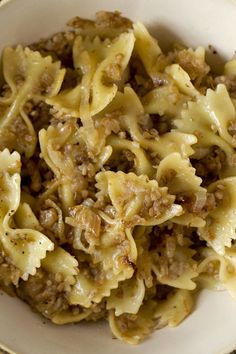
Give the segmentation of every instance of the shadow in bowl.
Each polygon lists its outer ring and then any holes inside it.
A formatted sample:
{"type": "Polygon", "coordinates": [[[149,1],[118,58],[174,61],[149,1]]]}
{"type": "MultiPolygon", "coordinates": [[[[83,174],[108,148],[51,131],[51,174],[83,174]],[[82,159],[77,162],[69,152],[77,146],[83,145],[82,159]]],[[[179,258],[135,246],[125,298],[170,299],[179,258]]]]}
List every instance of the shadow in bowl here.
{"type": "MultiPolygon", "coordinates": [[[[155,24],[157,23],[153,23],[147,26],[151,34],[158,39],[158,42],[163,51],[166,52],[172,49],[173,43],[177,43],[182,44],[188,47],[192,44],[183,42],[180,36],[175,32],[171,31],[169,27],[167,27],[161,23],[155,24]]],[[[207,49],[206,47],[206,61],[211,67],[215,73],[222,73],[223,69],[226,59],[219,51],[214,48],[214,47],[210,42],[207,49]]],[[[201,46],[201,43],[196,43],[196,46],[201,46]]]]}

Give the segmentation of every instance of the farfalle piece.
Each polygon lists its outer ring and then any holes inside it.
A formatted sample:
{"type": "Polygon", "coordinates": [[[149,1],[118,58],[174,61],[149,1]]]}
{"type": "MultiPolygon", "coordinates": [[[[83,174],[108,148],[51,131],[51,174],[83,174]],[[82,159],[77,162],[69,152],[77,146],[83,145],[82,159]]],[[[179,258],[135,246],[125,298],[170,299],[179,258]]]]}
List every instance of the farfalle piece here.
{"type": "MultiPolygon", "coordinates": [[[[166,274],[162,274],[159,269],[159,265],[157,261],[153,261],[152,269],[156,276],[158,280],[161,284],[165,284],[175,288],[187,290],[192,290],[196,288],[196,284],[194,279],[198,276],[197,265],[196,261],[192,258],[196,252],[186,247],[177,246],[173,259],[175,262],[176,267],[176,271],[178,271],[180,266],[181,271],[180,274],[170,274],[170,271],[166,274]],[[181,268],[182,265],[182,270],[181,268]]],[[[152,256],[153,256],[155,252],[152,252],[152,256]]]]}
{"type": "Polygon", "coordinates": [[[124,313],[137,314],[143,302],[145,294],[145,288],[144,281],[137,273],[136,276],[121,283],[118,288],[112,291],[107,301],[107,310],[115,309],[115,316],[119,316],[124,313]]]}
{"type": "Polygon", "coordinates": [[[15,152],[12,154],[11,155],[7,149],[0,153],[1,184],[0,203],[1,203],[0,224],[1,233],[0,240],[0,246],[11,260],[14,265],[21,271],[21,277],[25,280],[27,280],[29,275],[34,275],[36,272],[36,268],[40,267],[41,261],[46,255],[46,251],[52,251],[54,247],[53,243],[44,235],[38,231],[26,228],[20,229],[14,228],[13,219],[12,219],[19,206],[20,200],[20,158],[19,154],[15,152]]]}
{"type": "Polygon", "coordinates": [[[232,121],[233,115],[233,110],[232,103],[227,95],[224,86],[219,86],[216,92],[208,89],[206,96],[199,96],[195,102],[188,102],[188,106],[182,110],[180,117],[174,121],[178,129],[177,130],[185,133],[194,134],[198,138],[194,148],[196,152],[202,149],[208,150],[215,146],[219,147],[226,155],[226,165],[224,169],[221,173],[225,176],[229,176],[235,173],[235,164],[234,160],[235,156],[232,141],[229,144],[229,136],[225,132],[227,122],[232,121]],[[224,122],[224,118],[222,118],[221,103],[223,102],[229,103],[227,107],[228,116],[225,119],[226,123],[224,122]]]}
{"type": "Polygon", "coordinates": [[[207,242],[218,254],[223,255],[225,252],[225,247],[231,247],[232,240],[236,239],[235,225],[236,207],[236,177],[229,177],[218,181],[212,184],[208,187],[208,191],[215,194],[216,202],[216,206],[210,211],[205,220],[207,224],[203,227],[198,228],[198,232],[201,238],[207,241],[207,242]]]}
{"type": "Polygon", "coordinates": [[[131,278],[134,272],[134,266],[137,256],[136,246],[131,233],[128,229],[124,231],[119,224],[111,226],[100,237],[100,244],[91,256],[93,272],[88,272],[87,269],[80,269],[80,273],[76,277],[76,282],[69,296],[69,302],[73,305],[79,305],[89,308],[93,302],[98,303],[105,297],[110,296],[111,290],[117,288],[120,282],[131,278]]]}
{"type": "Polygon", "coordinates": [[[45,161],[55,175],[59,183],[59,192],[62,203],[64,208],[71,207],[75,205],[75,194],[78,188],[78,184],[83,183],[83,177],[79,171],[75,167],[75,163],[72,155],[65,156],[65,150],[66,144],[70,143],[75,136],[76,132],[76,125],[72,122],[68,121],[67,123],[59,125],[56,127],[50,126],[47,130],[43,129],[39,132],[39,139],[41,150],[42,156],[45,161]]]}
{"type": "Polygon", "coordinates": [[[208,114],[209,120],[218,132],[219,136],[224,140],[231,146],[236,147],[236,142],[234,138],[230,135],[229,130],[231,124],[235,124],[236,120],[236,111],[225,85],[219,84],[215,91],[211,89],[208,89],[205,97],[203,101],[204,109],[208,114]]]}
{"type": "MultiPolygon", "coordinates": [[[[88,112],[90,118],[105,108],[113,99],[118,89],[118,86],[122,80],[124,72],[128,64],[133,50],[135,38],[132,31],[121,34],[112,41],[108,40],[102,41],[97,37],[93,40],[86,38],[82,41],[82,37],[77,37],[74,43],[73,50],[74,66],[81,71],[83,75],[82,80],[75,88],[62,92],[58,95],[47,100],[47,103],[55,106],[65,112],[70,114],[75,117],[80,117],[83,123],[86,123],[86,115],[82,106],[86,103],[88,112]]],[[[87,121],[89,120],[87,116],[87,121]]]]}
{"type": "Polygon", "coordinates": [[[181,93],[176,85],[171,80],[167,80],[170,81],[165,85],[155,88],[150,91],[142,98],[142,102],[144,107],[145,112],[151,114],[157,114],[161,116],[164,116],[172,118],[179,114],[182,108],[184,103],[186,103],[189,99],[189,97],[181,93]]]}
{"type": "Polygon", "coordinates": [[[193,296],[191,291],[179,289],[175,292],[170,294],[169,295],[166,300],[158,301],[157,308],[155,313],[155,317],[157,320],[157,325],[159,329],[167,325],[170,327],[175,327],[185,319],[191,312],[194,304],[193,300],[193,296]]]}
{"type": "Polygon", "coordinates": [[[66,223],[74,227],[74,231],[73,248],[81,250],[87,253],[92,254],[95,250],[96,246],[100,245],[101,220],[99,215],[89,208],[83,205],[79,205],[74,207],[70,209],[70,217],[66,217],[66,223]]]}
{"type": "Polygon", "coordinates": [[[42,268],[51,273],[55,274],[60,273],[69,284],[71,285],[75,284],[75,277],[78,273],[78,263],[76,259],[69,253],[62,248],[60,247],[56,247],[53,251],[48,253],[46,257],[42,260],[42,268]]]}
{"type": "Polygon", "coordinates": [[[122,76],[124,71],[127,66],[131,56],[133,50],[135,39],[134,35],[132,31],[126,33],[122,33],[119,37],[112,42],[107,50],[106,56],[104,60],[100,63],[93,77],[92,90],[91,114],[92,116],[96,114],[106,107],[111,101],[114,97],[116,93],[118,88],[117,83],[122,80],[122,76]]]}
{"type": "Polygon", "coordinates": [[[235,246],[230,247],[232,248],[227,248],[225,252],[224,256],[217,254],[214,250],[210,249],[203,248],[200,253],[203,259],[198,267],[199,275],[196,280],[201,287],[207,288],[211,290],[221,291],[222,290],[228,290],[231,296],[236,300],[236,287],[235,283],[236,265],[236,251],[235,246]]]}
{"type": "Polygon", "coordinates": [[[141,22],[138,22],[133,25],[135,38],[136,39],[135,44],[135,51],[140,58],[148,74],[154,82],[159,72],[164,70],[165,65],[165,61],[163,61],[163,57],[161,49],[158,44],[157,40],[153,37],[150,34],[146,28],[141,22]]]}
{"type": "Polygon", "coordinates": [[[157,225],[166,221],[182,213],[182,206],[174,204],[174,197],[167,193],[167,187],[163,188],[159,187],[157,180],[149,180],[145,175],[138,176],[133,173],[126,174],[120,171],[116,173],[109,171],[101,172],[96,175],[97,187],[100,191],[97,195],[98,197],[102,195],[110,198],[111,203],[116,211],[116,217],[129,227],[136,225],[157,225]]]}
{"type": "Polygon", "coordinates": [[[3,69],[4,77],[12,92],[10,101],[4,112],[1,116],[0,123],[0,135],[3,146],[8,146],[11,150],[16,149],[21,153],[25,153],[26,157],[31,157],[34,152],[37,140],[34,128],[25,110],[25,106],[26,102],[32,99],[39,101],[55,95],[60,89],[65,73],[65,69],[60,69],[60,62],[53,63],[51,57],[42,57],[39,52],[35,52],[27,48],[23,49],[20,45],[15,49],[8,47],[4,49],[3,56],[3,69]],[[23,134],[19,135],[19,128],[23,134]]]}
{"type": "MultiPolygon", "coordinates": [[[[191,146],[197,143],[197,138],[192,134],[187,134],[177,131],[172,131],[150,139],[144,137],[139,123],[141,118],[145,113],[144,108],[139,98],[133,89],[128,86],[124,88],[124,93],[118,91],[114,99],[101,113],[101,115],[116,113],[117,118],[122,128],[130,134],[134,142],[137,142],[141,148],[153,152],[161,159],[173,152],[179,152],[183,158],[188,157],[195,152],[191,146]]],[[[150,166],[148,169],[150,173],[150,166]]]]}
{"type": "Polygon", "coordinates": [[[202,179],[195,175],[196,171],[191,165],[189,159],[183,159],[179,153],[173,153],[161,160],[157,170],[157,180],[160,186],[167,186],[170,194],[176,195],[177,199],[179,198],[181,204],[185,212],[181,216],[174,218],[174,222],[195,227],[206,225],[200,213],[206,203],[207,191],[205,188],[201,187],[202,179]],[[182,198],[183,202],[181,202],[182,198]]]}
{"type": "Polygon", "coordinates": [[[155,318],[155,313],[157,306],[156,301],[152,300],[147,300],[141,307],[139,311],[136,315],[128,314],[123,314],[119,316],[115,316],[114,310],[110,310],[108,318],[111,331],[115,337],[126,343],[133,344],[138,344],[153,331],[158,321],[155,318]]]}
{"type": "Polygon", "coordinates": [[[199,92],[197,91],[192,83],[190,78],[187,72],[178,64],[173,64],[169,66],[168,66],[165,71],[174,81],[180,92],[186,95],[194,98],[199,96],[199,92]]]}

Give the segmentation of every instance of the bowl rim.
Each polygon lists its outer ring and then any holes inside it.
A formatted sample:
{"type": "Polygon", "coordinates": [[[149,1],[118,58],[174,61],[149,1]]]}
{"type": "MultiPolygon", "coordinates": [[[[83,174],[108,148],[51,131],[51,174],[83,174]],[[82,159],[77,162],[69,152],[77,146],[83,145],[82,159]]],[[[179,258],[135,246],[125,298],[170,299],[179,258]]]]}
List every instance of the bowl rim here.
{"type": "Polygon", "coordinates": [[[17,354],[16,352],[10,349],[1,343],[0,344],[0,354],[17,354]]]}
{"type": "MultiPolygon", "coordinates": [[[[0,354],[20,354],[20,353],[15,351],[15,350],[10,349],[9,346],[5,346],[1,341],[0,343],[0,354]]],[[[0,0],[0,12],[3,7],[4,9],[4,6],[14,2],[14,0],[0,0]]],[[[233,347],[226,348],[225,347],[224,352],[225,354],[227,350],[229,354],[232,354],[236,351],[236,340],[235,342],[235,346],[233,347]],[[231,352],[232,350],[232,353],[231,352]]],[[[236,0],[231,0],[232,2],[236,4],[236,0]]],[[[223,354],[223,352],[220,352],[220,354],[223,354]]]]}
{"type": "Polygon", "coordinates": [[[0,4],[0,8],[7,4],[9,2],[13,0],[0,0],[1,1],[0,4]]]}
{"type": "MultiPolygon", "coordinates": [[[[8,347],[6,347],[1,341],[0,343],[0,354],[17,354],[16,352],[12,350],[8,347]]],[[[12,1],[14,0],[0,0],[0,11],[3,7],[3,6],[12,1]]]]}

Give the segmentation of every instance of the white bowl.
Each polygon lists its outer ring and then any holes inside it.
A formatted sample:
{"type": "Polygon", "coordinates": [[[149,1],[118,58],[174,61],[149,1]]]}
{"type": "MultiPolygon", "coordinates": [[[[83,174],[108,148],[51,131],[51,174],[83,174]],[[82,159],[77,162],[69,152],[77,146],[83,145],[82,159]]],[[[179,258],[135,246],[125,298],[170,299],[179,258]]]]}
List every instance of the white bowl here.
{"type": "MultiPolygon", "coordinates": [[[[61,327],[51,324],[33,312],[21,301],[1,293],[0,300],[0,340],[7,353],[9,348],[19,354],[112,354],[120,354],[124,352],[139,354],[227,354],[236,347],[235,327],[236,323],[236,303],[226,292],[216,293],[203,291],[198,300],[195,310],[179,327],[172,329],[167,328],[156,332],[143,343],[136,347],[131,347],[111,338],[108,325],[104,323],[70,325],[61,327]]],[[[220,55],[214,60],[221,63],[221,56],[230,58],[236,48],[235,22],[236,16],[236,2],[232,0],[199,0],[195,1],[183,0],[60,0],[13,0],[9,1],[3,0],[0,9],[0,51],[6,45],[20,43],[26,44],[62,29],[66,21],[76,15],[84,17],[92,17],[98,10],[119,10],[132,19],[144,22],[157,36],[161,45],[165,47],[174,39],[179,39],[189,45],[196,46],[200,44],[206,47],[211,44],[220,55]]]]}

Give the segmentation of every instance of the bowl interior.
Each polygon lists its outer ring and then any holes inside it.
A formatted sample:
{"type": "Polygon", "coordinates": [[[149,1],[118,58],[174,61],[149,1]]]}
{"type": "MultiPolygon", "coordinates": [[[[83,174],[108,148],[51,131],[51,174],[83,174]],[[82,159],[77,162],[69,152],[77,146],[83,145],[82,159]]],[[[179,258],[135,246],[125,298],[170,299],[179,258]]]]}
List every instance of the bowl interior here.
{"type": "MultiPolygon", "coordinates": [[[[150,354],[156,353],[167,354],[197,354],[201,353],[218,354],[226,354],[236,346],[235,332],[236,302],[226,293],[215,293],[203,291],[198,299],[195,312],[178,327],[174,329],[164,329],[156,332],[142,344],[137,347],[129,347],[111,338],[108,325],[104,323],[69,325],[61,327],[52,324],[31,312],[27,306],[17,299],[8,297],[0,292],[0,342],[20,354],[68,354],[95,354],[120,354],[124,352],[139,354],[143,353],[150,354]]],[[[211,45],[216,49],[218,54],[214,55],[209,51],[209,60],[214,62],[216,67],[220,65],[222,58],[226,57],[230,58],[236,48],[235,24],[236,12],[236,3],[232,0],[200,0],[196,1],[182,0],[121,0],[117,1],[101,0],[59,0],[42,0],[38,1],[26,0],[12,0],[5,3],[0,9],[0,51],[4,46],[20,43],[26,44],[39,39],[62,29],[67,20],[76,15],[83,17],[92,17],[98,10],[118,10],[132,19],[144,22],[158,38],[161,46],[166,49],[171,42],[177,40],[194,47],[201,45],[207,47],[211,45]]]]}

